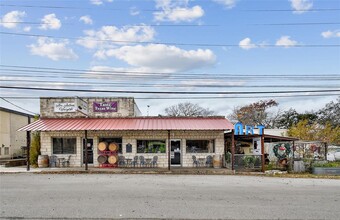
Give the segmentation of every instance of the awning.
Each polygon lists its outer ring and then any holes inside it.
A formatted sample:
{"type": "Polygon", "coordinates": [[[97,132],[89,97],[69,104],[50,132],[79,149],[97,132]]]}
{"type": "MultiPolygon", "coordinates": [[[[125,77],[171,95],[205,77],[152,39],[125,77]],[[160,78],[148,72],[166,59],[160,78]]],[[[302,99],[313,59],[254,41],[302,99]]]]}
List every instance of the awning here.
{"type": "Polygon", "coordinates": [[[233,124],[223,117],[199,117],[195,118],[183,117],[185,118],[177,117],[143,117],[141,118],[68,118],[46,119],[41,119],[19,129],[18,131],[66,131],[99,130],[222,130],[233,129],[233,124]]]}

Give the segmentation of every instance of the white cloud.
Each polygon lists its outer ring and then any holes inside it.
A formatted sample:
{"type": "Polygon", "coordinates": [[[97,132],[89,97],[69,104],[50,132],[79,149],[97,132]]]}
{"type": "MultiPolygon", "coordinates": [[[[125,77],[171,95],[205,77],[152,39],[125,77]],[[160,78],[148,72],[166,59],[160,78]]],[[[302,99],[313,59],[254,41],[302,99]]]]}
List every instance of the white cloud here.
{"type": "Polygon", "coordinates": [[[130,10],[130,15],[135,16],[140,14],[140,11],[135,7],[131,7],[130,10]]]}
{"type": "Polygon", "coordinates": [[[27,26],[22,29],[26,32],[29,32],[31,30],[31,26],[27,26]]]}
{"type": "Polygon", "coordinates": [[[90,3],[96,5],[101,5],[105,2],[113,2],[113,0],[90,0],[90,3]]]}
{"type": "Polygon", "coordinates": [[[161,9],[161,11],[154,12],[154,19],[157,21],[163,21],[182,22],[180,21],[190,22],[199,18],[203,16],[204,14],[204,10],[198,5],[191,7],[191,8],[187,6],[189,1],[187,0],[179,0],[175,1],[167,0],[156,0],[156,7],[157,9],[161,9]]]}
{"type": "Polygon", "coordinates": [[[109,48],[115,45],[130,44],[127,42],[144,42],[153,40],[155,34],[155,30],[152,27],[144,25],[146,26],[136,26],[130,27],[126,26],[121,28],[114,26],[105,26],[101,27],[99,31],[90,30],[84,31],[86,36],[81,39],[77,40],[77,43],[87,48],[92,49],[105,48],[109,48]],[[113,40],[115,42],[109,42],[113,40]]]}
{"type": "Polygon", "coordinates": [[[184,50],[174,46],[170,46],[161,44],[150,44],[145,46],[141,45],[131,46],[124,46],[117,49],[113,49],[102,51],[101,58],[110,57],[114,57],[127,63],[132,66],[139,67],[143,67],[151,70],[168,71],[174,72],[179,71],[186,71],[213,65],[216,61],[216,57],[214,53],[209,49],[203,50],[204,49],[190,50],[184,50]]]}
{"type": "Polygon", "coordinates": [[[53,29],[55,30],[60,29],[61,25],[61,21],[58,19],[54,13],[46,15],[41,20],[42,24],[39,28],[44,30],[53,29]]]}
{"type": "Polygon", "coordinates": [[[241,47],[243,49],[247,50],[252,49],[257,47],[256,44],[251,43],[251,39],[250,38],[246,38],[242,40],[239,42],[239,47],[241,47]]]}
{"type": "Polygon", "coordinates": [[[87,24],[92,25],[93,23],[93,21],[89,15],[84,15],[86,16],[81,16],[79,20],[80,21],[84,22],[84,24],[87,24]]]}
{"type": "Polygon", "coordinates": [[[332,31],[329,30],[321,33],[322,37],[327,38],[335,38],[340,37],[340,30],[336,30],[332,31]]]}
{"type": "Polygon", "coordinates": [[[30,49],[31,54],[49,58],[50,59],[57,61],[63,59],[73,60],[78,58],[78,56],[74,53],[72,49],[66,47],[70,43],[66,40],[60,41],[61,42],[56,42],[52,39],[44,38],[38,38],[37,43],[35,44],[27,45],[30,49]]]}
{"type": "Polygon", "coordinates": [[[282,36],[281,38],[277,40],[275,45],[278,46],[282,46],[286,48],[291,47],[297,45],[298,42],[290,39],[290,36],[282,36]]]}
{"type": "Polygon", "coordinates": [[[18,22],[22,22],[22,18],[26,16],[26,13],[23,11],[11,11],[3,16],[0,20],[1,21],[0,26],[2,26],[9,29],[13,29],[17,27],[18,23],[18,22]]]}
{"type": "Polygon", "coordinates": [[[234,7],[236,5],[236,1],[238,0],[212,0],[215,2],[224,6],[229,9],[234,7]]]}
{"type": "Polygon", "coordinates": [[[297,14],[301,14],[309,10],[313,7],[313,2],[310,0],[288,0],[291,2],[291,6],[294,11],[293,13],[297,14]]]}

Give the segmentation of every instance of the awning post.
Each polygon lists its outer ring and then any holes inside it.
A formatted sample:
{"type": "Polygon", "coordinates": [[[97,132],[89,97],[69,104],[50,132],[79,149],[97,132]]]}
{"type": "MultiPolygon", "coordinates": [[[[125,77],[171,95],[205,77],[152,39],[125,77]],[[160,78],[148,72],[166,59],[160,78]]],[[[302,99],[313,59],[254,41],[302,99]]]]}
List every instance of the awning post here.
{"type": "Polygon", "coordinates": [[[88,150],[87,145],[88,141],[87,136],[87,130],[85,130],[85,147],[84,145],[85,149],[85,169],[87,172],[88,168],[88,150]]]}
{"type": "Polygon", "coordinates": [[[231,146],[232,144],[231,149],[231,154],[232,154],[231,158],[232,170],[234,171],[235,168],[234,168],[235,152],[235,141],[234,130],[232,130],[232,141],[231,146]]]}
{"type": "Polygon", "coordinates": [[[168,130],[168,169],[170,172],[171,166],[171,152],[170,154],[171,150],[171,145],[170,134],[170,130],[168,130]]]}
{"type": "Polygon", "coordinates": [[[30,138],[31,140],[30,136],[31,138],[31,133],[30,131],[26,131],[27,147],[26,152],[27,150],[27,157],[26,155],[27,163],[27,171],[30,171],[30,150],[31,142],[30,138]]]}

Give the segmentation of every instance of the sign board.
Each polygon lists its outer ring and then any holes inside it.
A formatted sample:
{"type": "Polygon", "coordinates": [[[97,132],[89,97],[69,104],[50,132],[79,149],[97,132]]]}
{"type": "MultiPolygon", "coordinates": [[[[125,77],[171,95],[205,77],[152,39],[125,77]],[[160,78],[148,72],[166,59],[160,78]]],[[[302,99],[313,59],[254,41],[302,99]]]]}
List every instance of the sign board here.
{"type": "Polygon", "coordinates": [[[78,97],[76,97],[76,101],[75,102],[77,111],[78,111],[86,115],[88,115],[88,103],[82,99],[78,97]]]}
{"type": "Polygon", "coordinates": [[[110,102],[93,102],[93,111],[96,112],[117,112],[118,101],[117,103],[117,101],[114,101],[110,102]]]}
{"type": "MultiPolygon", "coordinates": [[[[239,122],[234,125],[234,134],[237,135],[254,135],[254,127],[252,126],[246,125],[245,127],[245,131],[244,133],[244,128],[242,123],[240,122],[239,122]]],[[[261,125],[257,125],[259,126],[255,127],[259,129],[259,135],[263,135],[263,133],[265,126],[261,125]]]]}
{"type": "Polygon", "coordinates": [[[76,111],[76,107],[75,103],[54,103],[54,112],[65,113],[70,112],[74,112],[76,111]]]}

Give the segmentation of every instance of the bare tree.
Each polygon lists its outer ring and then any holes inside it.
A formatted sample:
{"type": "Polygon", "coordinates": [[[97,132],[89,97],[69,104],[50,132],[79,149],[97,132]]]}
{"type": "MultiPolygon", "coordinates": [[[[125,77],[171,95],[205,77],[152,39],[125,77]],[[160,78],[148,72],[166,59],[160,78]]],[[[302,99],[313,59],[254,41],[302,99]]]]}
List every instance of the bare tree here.
{"type": "Polygon", "coordinates": [[[183,102],[185,103],[180,103],[176,105],[173,105],[169,107],[165,108],[165,112],[167,116],[179,117],[184,116],[190,117],[190,116],[194,117],[195,116],[209,116],[214,115],[214,111],[213,111],[208,108],[204,108],[198,105],[199,104],[195,104],[188,102],[183,102]]]}

